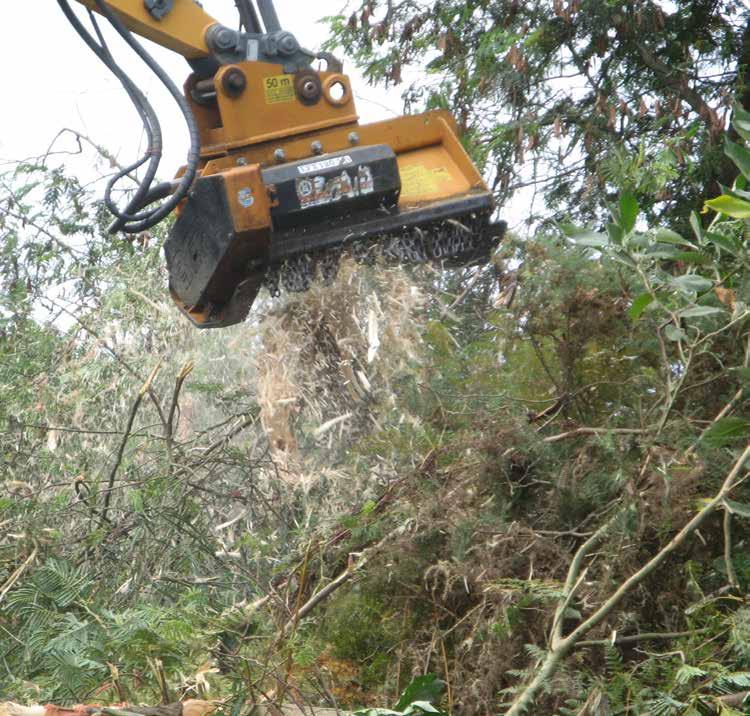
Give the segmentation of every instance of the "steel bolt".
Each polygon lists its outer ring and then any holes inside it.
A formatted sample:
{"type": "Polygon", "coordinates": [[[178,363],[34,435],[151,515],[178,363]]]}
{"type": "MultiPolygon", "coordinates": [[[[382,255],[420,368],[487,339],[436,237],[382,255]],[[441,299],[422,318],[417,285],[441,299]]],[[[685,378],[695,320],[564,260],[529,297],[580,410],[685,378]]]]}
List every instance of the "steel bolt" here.
{"type": "Polygon", "coordinates": [[[239,157],[236,161],[237,166],[246,166],[249,164],[248,163],[247,159],[243,157],[239,157]]]}
{"type": "Polygon", "coordinates": [[[247,79],[242,71],[238,68],[231,68],[224,74],[222,82],[225,92],[231,97],[236,98],[243,94],[247,86],[247,79]]]}
{"type": "Polygon", "coordinates": [[[282,163],[286,161],[286,155],[285,151],[281,148],[277,148],[274,153],[275,160],[279,163],[282,163]]]}
{"type": "Polygon", "coordinates": [[[309,71],[297,73],[294,84],[297,96],[303,104],[310,105],[316,104],[320,99],[322,92],[322,85],[319,75],[310,69],[309,71]]]}
{"type": "Polygon", "coordinates": [[[282,54],[290,55],[295,53],[299,48],[299,44],[294,36],[289,33],[284,33],[278,40],[279,49],[282,54]]]}
{"type": "Polygon", "coordinates": [[[144,4],[146,8],[155,19],[160,20],[168,14],[173,8],[173,0],[144,0],[144,4]]]}
{"type": "Polygon", "coordinates": [[[360,142],[360,137],[358,133],[356,132],[351,132],[349,135],[348,139],[350,144],[354,146],[358,145],[360,142]]]}
{"type": "Polygon", "coordinates": [[[235,45],[236,33],[227,27],[219,29],[215,34],[214,41],[217,47],[226,50],[230,49],[235,45]]]}
{"type": "Polygon", "coordinates": [[[318,155],[322,154],[323,150],[322,142],[318,141],[314,141],[311,145],[311,149],[313,153],[313,154],[318,155]]]}

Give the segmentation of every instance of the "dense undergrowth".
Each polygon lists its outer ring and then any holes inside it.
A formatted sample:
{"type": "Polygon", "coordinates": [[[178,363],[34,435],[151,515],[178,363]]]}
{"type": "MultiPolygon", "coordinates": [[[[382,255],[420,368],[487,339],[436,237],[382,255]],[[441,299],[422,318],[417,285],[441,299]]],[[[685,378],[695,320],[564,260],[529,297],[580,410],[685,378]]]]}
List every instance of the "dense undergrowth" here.
{"type": "MultiPolygon", "coordinates": [[[[157,288],[158,247],[122,256],[64,330],[17,312],[5,322],[2,352],[3,469],[0,630],[2,698],[51,701],[155,700],[196,695],[226,699],[227,707],[267,697],[351,707],[393,703],[414,676],[433,672],[447,684],[442,707],[453,713],[497,713],[543,658],[557,604],[566,599],[562,626],[570,631],[659,550],[718,489],[745,437],[747,251],[744,221],[725,219],[685,237],[662,229],[640,231],[634,197],[625,193],[606,236],[571,228],[505,244],[489,269],[452,274],[344,268],[336,286],[271,306],[256,322],[223,334],[197,337],[176,321],[157,288]],[[573,592],[565,591],[566,574],[575,552],[604,522],[609,525],[573,592]],[[332,582],[341,588],[316,598],[332,582]]],[[[743,597],[750,575],[746,546],[747,489],[740,483],[730,500],[580,641],[546,686],[538,713],[579,714],[586,703],[608,704],[602,713],[713,713],[722,696],[750,689],[750,612],[743,597]]],[[[62,264],[80,286],[81,264],[62,264]]]]}

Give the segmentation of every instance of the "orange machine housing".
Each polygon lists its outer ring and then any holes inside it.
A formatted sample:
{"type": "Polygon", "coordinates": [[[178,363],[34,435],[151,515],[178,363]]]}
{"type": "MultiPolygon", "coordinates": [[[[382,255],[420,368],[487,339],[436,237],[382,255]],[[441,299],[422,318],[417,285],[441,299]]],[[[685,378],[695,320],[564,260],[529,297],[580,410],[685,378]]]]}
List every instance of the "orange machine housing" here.
{"type": "Polygon", "coordinates": [[[395,152],[402,184],[397,212],[406,226],[412,211],[449,204],[456,206],[455,216],[465,200],[470,199],[470,211],[492,212],[492,199],[484,181],[458,139],[455,121],[448,111],[435,111],[360,126],[350,79],[344,74],[333,72],[286,74],[280,65],[261,62],[248,62],[222,67],[213,79],[215,102],[207,103],[195,100],[196,78],[191,76],[186,85],[186,95],[190,100],[201,131],[202,156],[201,179],[220,175],[224,181],[235,232],[235,248],[215,276],[215,285],[236,286],[232,296],[208,290],[199,302],[185,301],[173,289],[173,296],[180,309],[199,327],[228,325],[243,319],[262,284],[263,263],[271,248],[275,232],[269,213],[274,203],[274,186],[262,186],[260,171],[266,167],[334,154],[353,147],[386,144],[395,152]],[[314,104],[302,97],[298,88],[307,80],[319,85],[320,97],[314,104]],[[233,88],[239,85],[245,88],[239,93],[233,88]]]}

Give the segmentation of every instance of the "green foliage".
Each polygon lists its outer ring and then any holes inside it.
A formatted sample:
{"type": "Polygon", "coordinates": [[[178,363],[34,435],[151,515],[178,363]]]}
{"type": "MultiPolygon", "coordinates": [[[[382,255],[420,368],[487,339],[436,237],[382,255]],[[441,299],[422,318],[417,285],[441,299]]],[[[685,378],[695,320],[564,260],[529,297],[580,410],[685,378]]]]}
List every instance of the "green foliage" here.
{"type": "MultiPolygon", "coordinates": [[[[429,668],[450,682],[453,707],[479,712],[514,694],[544,650],[546,618],[562,596],[563,569],[579,539],[617,501],[633,501],[590,575],[596,600],[641,558],[668,536],[721,477],[746,427],[739,409],[707,431],[706,426],[747,380],[744,347],[747,243],[744,222],[725,219],[686,232],[649,224],[637,192],[623,192],[604,231],[563,222],[529,240],[509,239],[490,270],[411,278],[433,295],[410,364],[393,379],[392,393],[371,404],[372,428],[331,459],[327,447],[312,442],[300,459],[307,473],[323,475],[303,488],[285,482],[286,470],[270,459],[262,424],[247,419],[258,411],[250,328],[197,338],[175,319],[162,292],[158,246],[126,251],[115,266],[90,275],[90,305],[62,325],[15,314],[12,336],[1,342],[0,383],[9,388],[2,406],[3,519],[11,520],[11,536],[0,540],[0,583],[38,551],[0,607],[0,647],[11,676],[2,697],[78,702],[92,693],[154,702],[160,695],[161,671],[174,694],[217,693],[236,700],[288,670],[306,698],[317,699],[321,667],[356,670],[352,683],[333,683],[340,704],[391,702],[399,684],[396,669],[429,668]],[[293,608],[340,574],[350,560],[379,544],[364,570],[299,625],[279,649],[278,634],[293,608]],[[147,374],[161,359],[162,370],[141,406],[115,476],[106,520],[102,515],[126,417],[147,374]],[[175,376],[189,359],[197,363],[180,396],[175,437],[166,440],[161,416],[172,404],[175,376]],[[246,606],[290,575],[288,603],[256,612],[246,606]],[[311,549],[307,590],[297,595],[300,560],[313,539],[328,547],[311,549]],[[693,447],[697,458],[678,464],[663,451],[693,447]],[[516,285],[509,301],[498,301],[498,274],[504,286],[516,285]],[[474,683],[487,663],[499,665],[493,675],[474,683]],[[599,432],[575,437],[576,429],[589,426],[599,432]]],[[[560,713],[578,713],[593,692],[615,704],[692,703],[716,698],[714,687],[699,689],[680,664],[611,649],[604,662],[576,662],[562,670],[544,697],[560,713]]],[[[688,664],[715,681],[746,668],[743,614],[700,605],[726,578],[720,548],[690,555],[696,566],[688,597],[679,571],[653,594],[694,613],[692,625],[728,635],[697,651],[688,664]]],[[[629,604],[621,633],[679,628],[643,596],[629,604]]],[[[746,532],[743,491],[727,502],[738,541],[746,532]]],[[[564,611],[566,628],[586,616],[590,601],[574,599],[564,611]]],[[[421,695],[395,707],[395,713],[429,711],[421,695]]],[[[732,562],[743,585],[750,571],[738,549],[732,562]]]]}
{"type": "Polygon", "coordinates": [[[707,430],[703,436],[703,441],[708,445],[712,447],[723,447],[734,444],[748,436],[750,433],[750,421],[743,418],[735,417],[725,418],[717,422],[707,430]]]}
{"type": "MultiPolygon", "coordinates": [[[[733,188],[713,199],[706,201],[706,207],[729,217],[742,220],[750,219],[750,194],[744,190],[747,180],[750,176],[750,151],[744,146],[727,139],[725,146],[725,154],[737,167],[741,173],[733,188]]],[[[737,104],[734,108],[733,125],[738,134],[746,141],[750,141],[750,132],[747,131],[747,127],[750,123],[750,114],[737,104]]]]}
{"type": "MultiPolygon", "coordinates": [[[[429,297],[408,318],[407,357],[391,370],[352,351],[352,335],[330,331],[329,361],[316,366],[312,390],[295,392],[290,359],[287,374],[263,373],[258,351],[269,348],[256,320],[221,334],[197,335],[178,321],[165,291],[159,232],[136,243],[102,242],[100,206],[61,166],[22,164],[3,175],[0,230],[0,697],[63,703],[208,695],[233,703],[233,716],[260,693],[290,693],[316,704],[395,703],[394,711],[370,708],[360,714],[495,713],[520,690],[545,656],[557,606],[567,634],[672,537],[715,492],[748,438],[748,113],[734,109],[736,134],[721,142],[718,115],[688,105],[680,95],[691,89],[718,107],[734,82],[745,12],[727,3],[364,3],[353,18],[334,18],[335,41],[348,48],[372,78],[396,83],[410,63],[429,62],[427,80],[406,94],[409,104],[453,109],[502,200],[525,178],[524,159],[533,157],[552,218],[532,236],[509,236],[489,268],[400,275],[407,291],[429,297]],[[567,566],[580,546],[611,514],[619,514],[585,565],[585,576],[569,601],[565,588],[567,566]],[[268,406],[287,410],[298,450],[281,451],[269,435],[268,406]],[[362,418],[358,432],[315,434],[328,412],[362,418]],[[374,390],[354,396],[342,366],[378,379],[374,390]],[[262,413],[262,381],[289,379],[262,413]],[[696,214],[718,181],[728,189],[709,205],[723,212],[696,214]],[[331,584],[340,588],[297,619],[331,584]],[[155,366],[161,366],[138,404],[141,388],[155,366]]],[[[612,713],[713,714],[750,686],[750,618],[741,591],[749,581],[749,487],[744,483],[721,504],[733,541],[724,552],[726,522],[714,516],[658,572],[633,591],[547,681],[534,712],[562,715],[609,709],[612,713]]],[[[400,300],[391,290],[392,274],[362,268],[348,285],[350,301],[367,293],[366,313],[386,315],[400,300]]],[[[363,319],[346,301],[329,325],[302,300],[276,307],[269,319],[289,324],[294,316],[317,316],[308,326],[337,328],[363,319]]]]}
{"type": "MultiPolygon", "coordinates": [[[[722,119],[727,97],[736,92],[747,103],[747,8],[735,2],[606,2],[586,0],[572,2],[448,0],[394,4],[385,0],[350,0],[340,15],[329,19],[334,36],[328,46],[351,56],[371,81],[395,86],[408,81],[403,93],[406,109],[451,108],[469,139],[476,158],[492,177],[501,205],[530,182],[545,194],[544,213],[577,214],[584,217],[605,216],[620,187],[635,192],[647,217],[668,216],[686,226],[690,209],[734,179],[733,166],[723,157],[722,119]]],[[[743,115],[738,132],[750,121],[743,115]]]]}
{"type": "Polygon", "coordinates": [[[354,591],[335,599],[327,610],[321,636],[332,646],[335,657],[353,661],[363,666],[362,678],[367,686],[383,682],[388,661],[387,654],[398,642],[398,635],[401,624],[396,615],[388,611],[383,596],[369,592],[354,591]]]}
{"type": "Polygon", "coordinates": [[[445,683],[432,674],[421,677],[417,677],[404,691],[395,707],[398,710],[403,710],[407,708],[411,705],[419,702],[433,704],[439,703],[445,691],[445,683]]]}
{"type": "MultiPolygon", "coordinates": [[[[200,647],[195,648],[196,630],[200,628],[203,605],[191,605],[187,597],[167,610],[147,605],[115,612],[95,602],[95,582],[85,570],[52,558],[33,572],[32,576],[8,595],[7,617],[16,627],[17,644],[24,644],[23,662],[28,678],[35,682],[42,699],[72,704],[90,691],[99,687],[110,675],[110,664],[116,663],[122,672],[149,673],[149,658],[159,658],[171,673],[184,670],[191,662],[197,666],[202,656],[200,647]]],[[[152,693],[158,693],[155,683],[147,678],[152,693]]],[[[8,695],[13,695],[16,684],[10,683],[8,695]]]]}
{"type": "Polygon", "coordinates": [[[432,674],[416,678],[405,690],[393,710],[385,709],[364,709],[355,712],[355,716],[415,716],[419,714],[436,714],[440,716],[445,716],[445,712],[441,711],[436,705],[441,701],[445,688],[445,683],[432,674]]]}

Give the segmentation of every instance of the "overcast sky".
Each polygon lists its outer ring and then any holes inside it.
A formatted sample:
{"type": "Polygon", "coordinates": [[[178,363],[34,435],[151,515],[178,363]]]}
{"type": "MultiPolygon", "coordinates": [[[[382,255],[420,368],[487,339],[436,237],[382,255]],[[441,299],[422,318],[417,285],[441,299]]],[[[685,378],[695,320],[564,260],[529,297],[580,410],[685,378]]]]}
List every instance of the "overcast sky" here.
{"type": "MultiPolygon", "coordinates": [[[[2,0],[3,12],[0,24],[0,45],[4,71],[1,105],[4,111],[0,120],[0,159],[15,159],[42,154],[61,127],[68,127],[80,131],[112,151],[125,161],[137,154],[143,136],[139,119],[117,81],[83,43],[67,22],[55,0],[2,0]]],[[[123,68],[139,82],[158,110],[166,138],[165,159],[160,172],[163,178],[171,176],[184,161],[187,148],[187,136],[179,113],[158,82],[123,43],[110,31],[116,56],[123,68]]],[[[276,0],[278,13],[285,28],[293,32],[303,46],[316,51],[329,35],[326,25],[318,22],[324,16],[336,14],[346,6],[346,0],[315,0],[311,2],[296,0],[276,0]]],[[[364,121],[373,121],[397,114],[401,111],[400,92],[385,93],[382,89],[366,86],[349,62],[344,67],[352,77],[358,100],[358,109],[364,121]]],[[[171,52],[146,43],[180,87],[190,71],[185,61],[171,52]]],[[[237,24],[234,0],[202,0],[203,7],[217,19],[233,27],[237,24]]]]}

